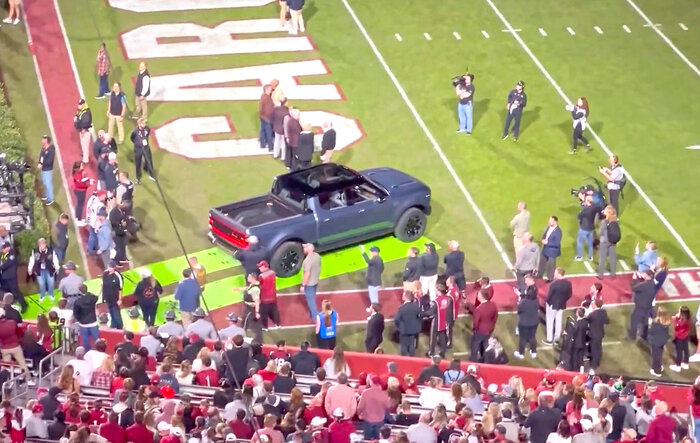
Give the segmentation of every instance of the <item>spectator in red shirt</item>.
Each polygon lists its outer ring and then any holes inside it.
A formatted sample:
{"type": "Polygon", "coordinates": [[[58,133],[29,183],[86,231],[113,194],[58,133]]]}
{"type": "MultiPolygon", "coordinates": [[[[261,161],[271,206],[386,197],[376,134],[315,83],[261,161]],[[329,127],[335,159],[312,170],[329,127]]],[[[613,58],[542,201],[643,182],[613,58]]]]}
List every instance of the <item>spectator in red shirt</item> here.
{"type": "Polygon", "coordinates": [[[103,424],[99,426],[98,434],[106,439],[111,443],[126,443],[127,437],[126,430],[119,425],[119,416],[116,412],[111,412],[108,418],[108,422],[103,424]]]}
{"type": "Polygon", "coordinates": [[[675,426],[675,420],[667,415],[668,405],[664,402],[658,402],[654,408],[655,417],[649,424],[646,439],[647,442],[660,443],[673,443],[673,433],[675,426]]]}
{"type": "Polygon", "coordinates": [[[370,379],[370,388],[366,389],[360,397],[357,410],[358,417],[363,421],[363,432],[365,439],[377,439],[379,429],[384,423],[386,415],[390,407],[390,403],[388,395],[381,388],[381,381],[380,377],[375,375],[370,379]]]}
{"type": "Polygon", "coordinates": [[[107,422],[107,413],[103,409],[103,403],[101,399],[96,399],[93,404],[92,410],[90,410],[90,418],[89,423],[92,425],[101,425],[107,422]]]}
{"type": "Polygon", "coordinates": [[[78,424],[80,421],[80,416],[81,408],[79,402],[79,394],[75,393],[71,393],[69,397],[67,402],[64,404],[63,409],[66,415],[66,422],[71,423],[78,424]]]}
{"type": "Polygon", "coordinates": [[[28,369],[20,343],[20,338],[24,335],[22,331],[18,326],[17,322],[6,318],[5,311],[4,309],[0,308],[0,351],[2,355],[2,360],[7,363],[11,361],[13,357],[22,370],[24,371],[26,380],[28,377],[29,369],[28,369]]]}
{"type": "Polygon", "coordinates": [[[269,360],[267,363],[265,368],[258,371],[257,373],[262,377],[263,381],[267,381],[271,382],[275,379],[277,371],[277,362],[273,360],[269,360]]]}
{"type": "Polygon", "coordinates": [[[231,430],[238,438],[245,439],[250,439],[253,435],[253,429],[250,423],[245,420],[246,414],[245,410],[239,408],[236,412],[236,418],[229,423],[231,430]]]}
{"type": "Polygon", "coordinates": [[[355,430],[354,424],[350,421],[344,419],[344,413],[342,408],[336,408],[332,415],[334,420],[329,427],[329,443],[346,443],[350,441],[350,436],[355,430]]]}
{"type": "Polygon", "coordinates": [[[686,306],[682,306],[673,318],[674,330],[674,338],[673,342],[675,346],[676,353],[675,358],[675,365],[671,365],[669,366],[672,371],[679,372],[683,369],[689,369],[689,342],[690,320],[690,309],[686,306]]]}
{"type": "Polygon", "coordinates": [[[195,382],[197,385],[214,387],[218,386],[219,382],[218,370],[211,368],[211,360],[209,356],[202,357],[202,363],[203,369],[195,374],[195,382]]]}
{"type": "Polygon", "coordinates": [[[134,419],[135,423],[128,427],[126,430],[127,441],[132,442],[138,443],[147,442],[153,441],[154,437],[153,433],[144,425],[144,413],[141,411],[139,411],[134,414],[134,419]]]}
{"type": "Polygon", "coordinates": [[[84,226],[85,224],[83,217],[84,206],[86,194],[88,189],[94,180],[90,179],[87,175],[84,168],[85,164],[79,161],[74,163],[72,171],[74,193],[76,197],[75,216],[78,226],[84,226]]]}

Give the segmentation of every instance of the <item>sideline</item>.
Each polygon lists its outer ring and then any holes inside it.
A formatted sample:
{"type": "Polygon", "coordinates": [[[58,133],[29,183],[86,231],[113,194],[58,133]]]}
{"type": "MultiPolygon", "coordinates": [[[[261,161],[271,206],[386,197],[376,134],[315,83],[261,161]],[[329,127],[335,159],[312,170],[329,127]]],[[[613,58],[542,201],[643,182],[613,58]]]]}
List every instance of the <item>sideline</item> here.
{"type": "MultiPolygon", "coordinates": [[[[505,26],[513,37],[543,74],[566,103],[570,105],[571,101],[551,75],[527,45],[519,34],[514,29],[510,23],[505,17],[492,0],[485,0],[505,26]]],[[[650,198],[643,190],[639,184],[634,180],[629,171],[625,170],[626,178],[670,232],[695,265],[700,265],[700,262],[680,235],[660,211],[650,198]]],[[[588,129],[595,139],[608,156],[614,155],[598,134],[589,125],[588,129]]]]}
{"type": "Polygon", "coordinates": [[[464,185],[447,157],[432,134],[429,130],[405,91],[366,30],[353,9],[348,2],[348,0],[341,0],[363,36],[394,85],[416,121],[425,134],[464,196],[477,216],[504,262],[509,270],[513,270],[513,265],[502,246],[469,192],[464,185]]]}

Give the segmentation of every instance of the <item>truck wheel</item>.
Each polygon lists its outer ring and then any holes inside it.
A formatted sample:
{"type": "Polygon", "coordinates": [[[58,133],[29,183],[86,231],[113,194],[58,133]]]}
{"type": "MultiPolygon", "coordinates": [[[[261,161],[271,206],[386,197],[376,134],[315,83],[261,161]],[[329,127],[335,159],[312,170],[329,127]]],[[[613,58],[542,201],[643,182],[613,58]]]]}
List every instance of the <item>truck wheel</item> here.
{"type": "Polygon", "coordinates": [[[281,244],[272,255],[271,260],[271,267],[279,277],[287,277],[296,274],[301,267],[303,260],[303,253],[302,246],[300,243],[292,241],[288,241],[281,244]]]}
{"type": "Polygon", "coordinates": [[[418,208],[412,207],[405,211],[400,217],[394,229],[394,235],[400,240],[404,242],[411,242],[416,240],[422,236],[426,228],[426,214],[418,208]]]}

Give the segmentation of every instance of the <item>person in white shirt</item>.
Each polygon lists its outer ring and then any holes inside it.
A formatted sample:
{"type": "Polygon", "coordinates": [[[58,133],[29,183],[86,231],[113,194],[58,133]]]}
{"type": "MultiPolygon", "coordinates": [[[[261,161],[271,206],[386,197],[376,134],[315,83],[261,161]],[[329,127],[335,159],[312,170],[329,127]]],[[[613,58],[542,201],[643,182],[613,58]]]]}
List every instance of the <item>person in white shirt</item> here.
{"type": "Polygon", "coordinates": [[[94,370],[101,367],[104,361],[108,356],[106,352],[106,342],[102,339],[98,339],[94,344],[94,348],[85,353],[84,360],[88,362],[93,371],[94,370]]]}
{"type": "MultiPolygon", "coordinates": [[[[43,406],[35,402],[31,408],[31,415],[27,416],[28,409],[24,411],[25,415],[23,419],[25,430],[25,436],[28,438],[48,439],[48,434],[47,423],[43,419],[43,406]]],[[[29,403],[37,401],[33,400],[29,403]]]]}
{"type": "Polygon", "coordinates": [[[434,408],[440,404],[444,404],[448,397],[449,392],[438,388],[442,381],[437,377],[431,377],[428,382],[428,386],[422,389],[419,399],[419,404],[426,408],[434,408]]]}
{"type": "Polygon", "coordinates": [[[80,385],[85,386],[89,386],[91,383],[93,369],[90,363],[84,359],[86,353],[85,348],[80,345],[75,351],[75,358],[70,360],[65,364],[72,366],[74,370],[74,375],[78,378],[80,385]]]}
{"type": "Polygon", "coordinates": [[[407,430],[407,434],[410,442],[433,443],[437,443],[437,433],[430,424],[431,420],[431,414],[428,412],[423,412],[419,418],[419,423],[409,426],[407,430]]]}
{"type": "Polygon", "coordinates": [[[326,377],[328,378],[335,379],[340,372],[344,372],[349,378],[351,373],[348,365],[344,358],[344,355],[342,349],[336,347],[333,352],[333,356],[327,359],[324,363],[323,368],[326,372],[326,377]]]}

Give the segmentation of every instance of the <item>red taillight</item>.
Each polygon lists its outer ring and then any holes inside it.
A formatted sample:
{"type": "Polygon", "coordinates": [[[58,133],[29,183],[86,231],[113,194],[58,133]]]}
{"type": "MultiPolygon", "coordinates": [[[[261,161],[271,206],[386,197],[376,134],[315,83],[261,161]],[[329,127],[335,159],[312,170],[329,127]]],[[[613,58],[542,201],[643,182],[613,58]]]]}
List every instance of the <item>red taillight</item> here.
{"type": "Polygon", "coordinates": [[[222,238],[222,239],[235,246],[242,249],[247,249],[249,246],[246,234],[240,232],[229,228],[218,222],[213,217],[209,216],[209,226],[212,233],[222,238]]]}

